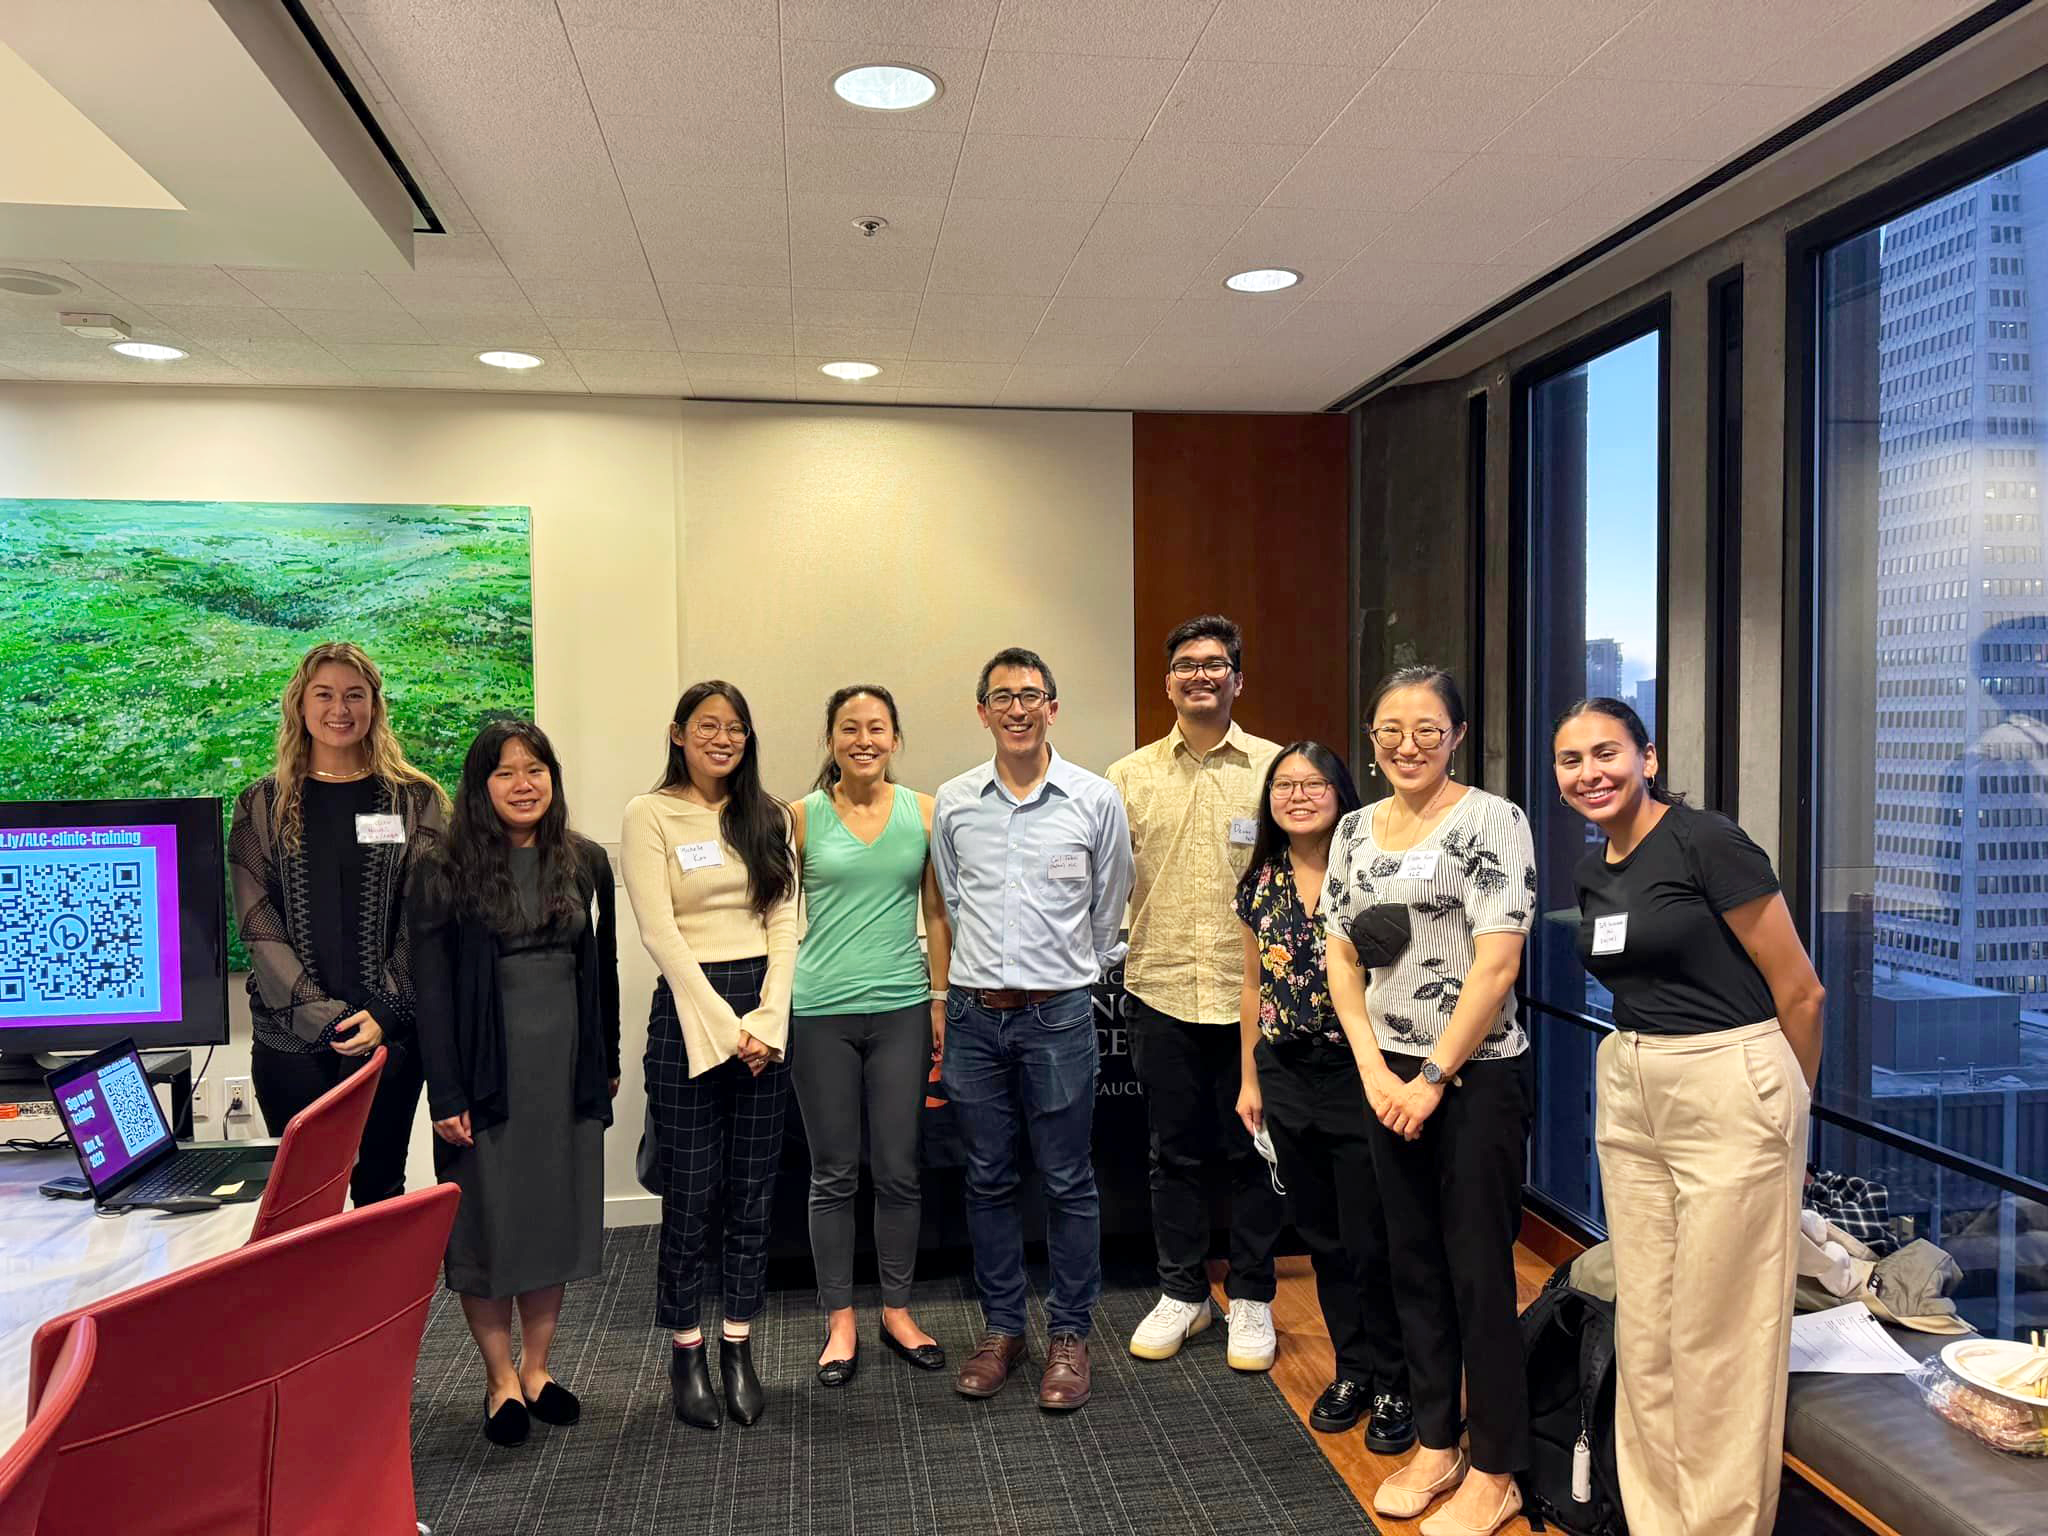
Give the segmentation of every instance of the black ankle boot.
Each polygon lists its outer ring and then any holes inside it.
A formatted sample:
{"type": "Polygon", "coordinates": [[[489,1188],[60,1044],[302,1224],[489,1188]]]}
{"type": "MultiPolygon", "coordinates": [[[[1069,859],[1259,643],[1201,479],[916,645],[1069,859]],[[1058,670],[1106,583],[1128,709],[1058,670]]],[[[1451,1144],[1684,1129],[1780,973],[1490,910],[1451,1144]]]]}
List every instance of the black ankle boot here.
{"type": "Polygon", "coordinates": [[[670,1373],[675,1418],[699,1428],[714,1429],[718,1427],[720,1415],[719,1406],[712,1387],[706,1357],[707,1347],[702,1342],[690,1346],[672,1345],[670,1373]]]}
{"type": "Polygon", "coordinates": [[[726,1410],[729,1417],[744,1426],[750,1426],[758,1420],[765,1408],[765,1394],[751,1361],[751,1339],[721,1338],[721,1375],[726,1398],[726,1410]]]}

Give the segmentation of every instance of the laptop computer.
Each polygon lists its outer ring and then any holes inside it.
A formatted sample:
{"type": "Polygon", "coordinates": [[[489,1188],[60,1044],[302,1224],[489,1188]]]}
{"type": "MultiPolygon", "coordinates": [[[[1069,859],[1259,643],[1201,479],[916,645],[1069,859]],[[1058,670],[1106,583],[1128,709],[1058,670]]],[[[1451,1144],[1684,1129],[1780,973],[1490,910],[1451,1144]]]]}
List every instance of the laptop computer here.
{"type": "Polygon", "coordinates": [[[134,1042],[124,1041],[60,1067],[45,1079],[98,1208],[115,1209],[178,1196],[213,1196],[227,1203],[259,1199],[274,1163],[277,1144],[219,1143],[181,1147],[170,1133],[134,1042]]]}

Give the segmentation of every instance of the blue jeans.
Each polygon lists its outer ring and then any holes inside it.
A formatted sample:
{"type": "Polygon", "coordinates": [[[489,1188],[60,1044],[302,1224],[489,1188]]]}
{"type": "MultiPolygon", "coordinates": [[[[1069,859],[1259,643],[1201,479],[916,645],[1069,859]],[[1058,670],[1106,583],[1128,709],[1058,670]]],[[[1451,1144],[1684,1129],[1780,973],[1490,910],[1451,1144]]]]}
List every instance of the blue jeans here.
{"type": "Polygon", "coordinates": [[[1041,1177],[1046,1204],[1051,1287],[1047,1302],[1051,1332],[1088,1335],[1101,1287],[1099,1199],[1090,1152],[1098,1060],[1092,996],[1087,988],[1065,992],[1037,1005],[1002,1012],[983,1008],[970,990],[956,987],[949,991],[941,1083],[956,1113],[967,1157],[967,1212],[974,1271],[990,1332],[1023,1337],[1027,1294],[1021,1220],[1016,1203],[1019,1176],[1017,1145],[1020,1118],[1041,1177]]]}

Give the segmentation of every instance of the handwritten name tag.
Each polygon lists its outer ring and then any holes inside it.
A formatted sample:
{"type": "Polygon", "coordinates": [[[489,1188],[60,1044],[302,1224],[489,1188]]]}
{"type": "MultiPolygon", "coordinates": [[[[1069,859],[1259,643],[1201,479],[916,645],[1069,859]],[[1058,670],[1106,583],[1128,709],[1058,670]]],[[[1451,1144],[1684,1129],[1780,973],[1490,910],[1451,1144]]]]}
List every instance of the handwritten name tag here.
{"type": "Polygon", "coordinates": [[[1610,955],[1625,952],[1628,913],[1595,917],[1592,947],[1593,955],[1610,955]]]}
{"type": "Polygon", "coordinates": [[[379,814],[358,814],[355,819],[358,844],[380,844],[403,845],[406,840],[402,817],[394,813],[379,814]]]}
{"type": "Polygon", "coordinates": [[[675,854],[681,868],[684,872],[722,866],[725,861],[722,847],[715,841],[704,841],[675,846],[675,854]]]}
{"type": "Polygon", "coordinates": [[[1441,849],[1421,850],[1409,850],[1403,857],[1397,876],[1402,879],[1429,880],[1434,878],[1441,855],[1441,849]]]}

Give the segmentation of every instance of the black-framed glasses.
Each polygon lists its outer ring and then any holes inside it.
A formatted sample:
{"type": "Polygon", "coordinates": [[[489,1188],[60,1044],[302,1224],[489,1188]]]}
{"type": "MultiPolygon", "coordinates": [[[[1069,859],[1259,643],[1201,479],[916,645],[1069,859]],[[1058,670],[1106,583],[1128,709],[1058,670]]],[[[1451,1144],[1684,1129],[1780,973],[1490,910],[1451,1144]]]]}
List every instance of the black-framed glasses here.
{"type": "Polygon", "coordinates": [[[1332,781],[1318,776],[1299,779],[1275,779],[1271,786],[1271,798],[1276,801],[1286,801],[1299,794],[1312,801],[1319,801],[1327,797],[1333,789],[1332,781]]]}
{"type": "Polygon", "coordinates": [[[722,734],[730,741],[744,744],[751,732],[746,724],[737,720],[721,724],[715,720],[705,719],[697,722],[691,727],[690,734],[698,741],[707,743],[715,740],[722,734]]]}
{"type": "Polygon", "coordinates": [[[1424,752],[1433,751],[1442,744],[1449,733],[1443,728],[1433,724],[1418,725],[1411,730],[1392,724],[1374,727],[1370,734],[1377,746],[1389,752],[1398,750],[1405,738],[1412,741],[1417,750],[1424,752]]]}
{"type": "Polygon", "coordinates": [[[1213,679],[1222,679],[1236,670],[1229,658],[1219,657],[1201,659],[1187,658],[1177,659],[1170,663],[1169,670],[1174,677],[1184,680],[1200,675],[1213,679]]]}
{"type": "Polygon", "coordinates": [[[982,700],[986,708],[999,712],[1007,711],[1014,702],[1029,712],[1034,712],[1046,705],[1054,696],[1045,691],[1033,688],[1020,690],[999,689],[987,693],[982,700]]]}

